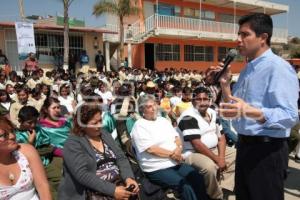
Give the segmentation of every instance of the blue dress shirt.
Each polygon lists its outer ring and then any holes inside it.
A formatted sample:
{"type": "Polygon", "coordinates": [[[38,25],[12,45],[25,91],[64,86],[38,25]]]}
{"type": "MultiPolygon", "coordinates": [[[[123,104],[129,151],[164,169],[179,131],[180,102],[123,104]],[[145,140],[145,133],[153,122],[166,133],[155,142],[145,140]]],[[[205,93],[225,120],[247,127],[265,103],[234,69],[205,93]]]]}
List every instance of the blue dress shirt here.
{"type": "Polygon", "coordinates": [[[254,119],[242,117],[233,121],[233,126],[239,134],[253,136],[267,136],[279,138],[284,138],[289,137],[291,128],[298,122],[298,108],[297,104],[299,87],[299,83],[295,71],[290,64],[275,54],[270,49],[266,51],[259,57],[249,62],[246,67],[241,73],[237,82],[233,88],[233,95],[240,98],[253,107],[261,109],[266,120],[266,123],[260,123],[254,119]]]}

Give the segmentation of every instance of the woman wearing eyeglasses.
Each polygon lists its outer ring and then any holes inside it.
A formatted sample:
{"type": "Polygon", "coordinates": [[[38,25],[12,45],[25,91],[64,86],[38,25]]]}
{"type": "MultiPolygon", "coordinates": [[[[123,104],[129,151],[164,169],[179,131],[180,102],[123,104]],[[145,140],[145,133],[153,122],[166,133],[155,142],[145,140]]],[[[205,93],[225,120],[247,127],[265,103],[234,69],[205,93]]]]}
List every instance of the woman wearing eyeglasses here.
{"type": "Polygon", "coordinates": [[[16,143],[16,138],[13,132],[13,126],[11,122],[5,118],[1,117],[0,120],[0,200],[17,200],[21,199],[32,200],[36,200],[41,199],[50,200],[51,196],[49,186],[42,163],[38,154],[36,150],[31,145],[25,144],[20,144],[16,143]]]}

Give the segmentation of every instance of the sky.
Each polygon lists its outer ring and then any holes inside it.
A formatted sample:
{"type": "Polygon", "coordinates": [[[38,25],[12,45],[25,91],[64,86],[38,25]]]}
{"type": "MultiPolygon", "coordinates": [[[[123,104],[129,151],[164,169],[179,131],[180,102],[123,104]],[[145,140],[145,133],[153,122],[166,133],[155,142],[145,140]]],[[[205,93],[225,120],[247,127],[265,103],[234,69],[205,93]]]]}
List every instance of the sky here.
{"type": "MultiPolygon", "coordinates": [[[[274,27],[279,28],[289,28],[289,36],[295,36],[300,37],[300,22],[298,21],[300,18],[300,14],[299,10],[300,6],[300,0],[268,0],[266,1],[289,5],[289,11],[290,12],[273,16],[274,27]]],[[[24,7],[25,15],[38,15],[42,16],[53,15],[63,15],[63,5],[62,0],[24,0],[24,7]]],[[[70,7],[69,14],[70,17],[74,17],[85,20],[86,25],[91,26],[98,26],[102,25],[101,18],[98,18],[92,15],[93,5],[99,0],[74,0],[70,7]]],[[[15,21],[19,19],[19,13],[18,0],[0,0],[0,21],[15,21]]]]}

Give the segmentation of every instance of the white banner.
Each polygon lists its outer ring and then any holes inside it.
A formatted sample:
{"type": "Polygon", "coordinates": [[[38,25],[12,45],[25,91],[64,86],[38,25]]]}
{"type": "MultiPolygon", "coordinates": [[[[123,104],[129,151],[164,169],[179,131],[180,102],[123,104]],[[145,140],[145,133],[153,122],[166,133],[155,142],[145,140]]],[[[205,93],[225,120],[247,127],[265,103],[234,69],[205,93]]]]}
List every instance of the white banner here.
{"type": "Polygon", "coordinates": [[[32,52],[32,53],[36,53],[35,42],[33,25],[32,23],[24,22],[16,22],[15,25],[17,39],[18,49],[19,59],[23,60],[23,59],[27,58],[28,54],[32,52]]]}

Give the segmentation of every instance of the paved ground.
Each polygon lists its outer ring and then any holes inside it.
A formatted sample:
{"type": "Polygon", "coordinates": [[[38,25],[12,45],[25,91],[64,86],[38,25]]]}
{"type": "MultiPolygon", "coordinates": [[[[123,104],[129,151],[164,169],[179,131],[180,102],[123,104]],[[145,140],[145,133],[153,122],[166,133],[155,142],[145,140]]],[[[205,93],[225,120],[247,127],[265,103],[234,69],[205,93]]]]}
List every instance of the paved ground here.
{"type": "MultiPolygon", "coordinates": [[[[285,200],[299,200],[300,198],[300,164],[295,162],[294,161],[292,153],[290,156],[289,163],[289,168],[290,172],[286,181],[285,182],[285,200]]],[[[227,194],[229,195],[228,198],[225,199],[229,200],[235,200],[235,196],[232,194],[227,194]]]]}

